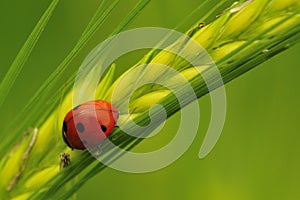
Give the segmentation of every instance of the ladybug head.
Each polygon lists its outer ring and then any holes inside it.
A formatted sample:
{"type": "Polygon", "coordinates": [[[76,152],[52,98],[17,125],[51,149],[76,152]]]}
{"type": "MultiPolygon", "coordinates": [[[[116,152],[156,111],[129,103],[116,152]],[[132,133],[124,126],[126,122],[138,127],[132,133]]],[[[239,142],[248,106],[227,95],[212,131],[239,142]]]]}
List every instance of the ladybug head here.
{"type": "Polygon", "coordinates": [[[72,149],[73,149],[69,143],[66,137],[67,129],[67,124],[64,120],[62,128],[62,136],[64,141],[67,145],[69,147],[72,149]]]}

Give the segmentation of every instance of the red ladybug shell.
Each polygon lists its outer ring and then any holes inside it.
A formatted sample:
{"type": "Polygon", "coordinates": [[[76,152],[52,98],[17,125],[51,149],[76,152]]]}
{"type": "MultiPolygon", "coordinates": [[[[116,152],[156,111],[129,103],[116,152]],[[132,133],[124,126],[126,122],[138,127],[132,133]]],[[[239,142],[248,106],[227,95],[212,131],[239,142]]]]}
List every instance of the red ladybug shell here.
{"type": "Polygon", "coordinates": [[[67,113],[64,119],[63,123],[62,132],[63,138],[66,143],[70,148],[75,149],[79,149],[81,150],[92,147],[102,142],[112,131],[117,121],[119,113],[117,109],[109,103],[103,100],[96,100],[94,101],[90,101],[77,106],[67,113]]]}

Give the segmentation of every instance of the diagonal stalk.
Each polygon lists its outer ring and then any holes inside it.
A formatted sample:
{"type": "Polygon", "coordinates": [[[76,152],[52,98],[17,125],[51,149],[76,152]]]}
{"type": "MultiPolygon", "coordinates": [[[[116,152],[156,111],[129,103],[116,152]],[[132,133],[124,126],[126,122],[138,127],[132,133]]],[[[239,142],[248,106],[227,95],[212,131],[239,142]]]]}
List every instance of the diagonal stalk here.
{"type": "Polygon", "coordinates": [[[19,52],[13,62],[3,80],[1,81],[0,86],[0,109],[2,105],[9,92],[13,86],[14,83],[22,69],[24,65],[28,59],[33,49],[41,35],[44,29],[52,15],[55,8],[59,1],[60,0],[53,0],[46,11],[45,11],[43,15],[31,33],[19,52]]]}

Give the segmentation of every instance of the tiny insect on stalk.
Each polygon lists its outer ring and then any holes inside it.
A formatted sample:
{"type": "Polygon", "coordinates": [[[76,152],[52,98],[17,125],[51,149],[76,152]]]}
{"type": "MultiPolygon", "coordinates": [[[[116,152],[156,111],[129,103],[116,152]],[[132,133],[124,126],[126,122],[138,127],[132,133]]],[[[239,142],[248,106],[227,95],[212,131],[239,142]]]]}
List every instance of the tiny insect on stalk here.
{"type": "Polygon", "coordinates": [[[71,161],[70,158],[70,154],[66,153],[61,153],[60,156],[60,170],[61,170],[69,165],[70,165],[71,161]]]}

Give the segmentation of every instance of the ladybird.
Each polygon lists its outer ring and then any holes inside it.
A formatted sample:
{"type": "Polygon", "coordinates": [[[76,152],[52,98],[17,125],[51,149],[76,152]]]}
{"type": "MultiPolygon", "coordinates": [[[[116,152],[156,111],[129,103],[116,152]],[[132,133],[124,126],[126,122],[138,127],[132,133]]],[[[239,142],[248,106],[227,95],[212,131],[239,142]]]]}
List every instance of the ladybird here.
{"type": "Polygon", "coordinates": [[[101,143],[106,137],[110,135],[115,126],[118,119],[119,115],[118,109],[112,105],[108,102],[103,100],[94,100],[79,105],[75,107],[67,113],[64,119],[62,127],[62,135],[65,142],[71,149],[76,149],[83,150],[87,148],[91,148],[101,143]]]}

